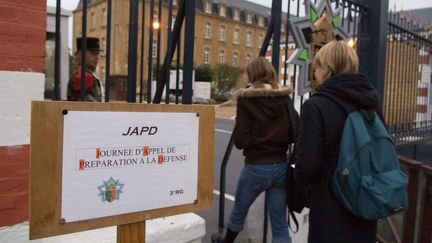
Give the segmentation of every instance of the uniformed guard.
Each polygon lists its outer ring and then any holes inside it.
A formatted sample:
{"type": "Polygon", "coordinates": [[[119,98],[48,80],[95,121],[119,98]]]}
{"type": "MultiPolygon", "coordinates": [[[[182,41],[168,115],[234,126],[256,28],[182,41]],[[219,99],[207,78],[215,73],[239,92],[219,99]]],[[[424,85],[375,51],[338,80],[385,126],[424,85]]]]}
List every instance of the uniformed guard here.
{"type": "MultiPolygon", "coordinates": [[[[99,79],[94,74],[98,63],[100,47],[99,49],[99,39],[92,37],[87,37],[86,40],[87,45],[86,54],[86,62],[85,87],[85,94],[84,101],[98,102],[102,102],[102,98],[103,94],[102,89],[102,85],[99,79]]],[[[81,83],[81,77],[82,69],[81,65],[82,55],[81,36],[77,40],[77,51],[75,57],[75,68],[71,74],[70,79],[68,84],[67,95],[67,101],[80,101],[81,83]]]]}

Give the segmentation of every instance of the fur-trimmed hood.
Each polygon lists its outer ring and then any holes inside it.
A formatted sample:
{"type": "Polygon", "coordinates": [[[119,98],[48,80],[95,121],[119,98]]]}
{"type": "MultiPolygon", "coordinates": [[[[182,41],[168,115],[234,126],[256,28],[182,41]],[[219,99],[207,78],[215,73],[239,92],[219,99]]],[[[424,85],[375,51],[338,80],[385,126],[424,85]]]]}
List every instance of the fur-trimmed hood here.
{"type": "Polygon", "coordinates": [[[236,97],[237,99],[241,98],[268,97],[266,98],[285,96],[289,96],[292,92],[292,88],[291,86],[281,87],[274,89],[268,84],[263,85],[265,86],[259,88],[255,88],[253,85],[248,88],[243,88],[239,89],[236,93],[236,97]]]}

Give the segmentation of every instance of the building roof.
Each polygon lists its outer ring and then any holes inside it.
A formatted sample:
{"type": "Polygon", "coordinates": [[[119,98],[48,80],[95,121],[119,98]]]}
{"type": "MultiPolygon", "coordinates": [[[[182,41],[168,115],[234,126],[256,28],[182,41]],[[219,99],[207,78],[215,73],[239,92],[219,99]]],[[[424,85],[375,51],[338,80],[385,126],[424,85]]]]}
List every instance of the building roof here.
{"type": "Polygon", "coordinates": [[[229,7],[233,7],[238,9],[242,11],[243,10],[255,13],[259,13],[265,16],[270,16],[271,14],[271,8],[258,4],[244,0],[213,0],[213,2],[217,4],[221,3],[229,7]]]}
{"type": "MultiPolygon", "coordinates": [[[[270,17],[271,15],[271,8],[255,3],[245,0],[212,0],[214,4],[219,5],[217,4],[222,4],[228,7],[233,8],[239,9],[241,11],[245,11],[249,12],[266,17],[270,17]]],[[[197,3],[197,8],[199,8],[203,9],[203,0],[196,0],[198,4],[197,3]]],[[[87,0],[87,4],[89,5],[97,2],[102,0],[87,0]]],[[[83,0],[80,0],[80,1],[77,8],[78,9],[82,8],[83,4],[83,0]]],[[[282,13],[282,21],[285,22],[286,16],[287,18],[286,13],[282,13]]],[[[162,1],[167,2],[167,0],[162,1]]]]}
{"type": "Polygon", "coordinates": [[[407,14],[414,16],[418,20],[422,22],[427,23],[430,25],[432,25],[432,7],[428,8],[426,8],[410,10],[402,11],[405,12],[407,14]]]}
{"type": "Polygon", "coordinates": [[[432,31],[432,7],[428,8],[416,9],[410,10],[406,10],[395,12],[389,15],[389,17],[392,21],[398,23],[396,24],[401,24],[400,20],[404,19],[411,24],[411,30],[418,33],[426,33],[432,31]]]}

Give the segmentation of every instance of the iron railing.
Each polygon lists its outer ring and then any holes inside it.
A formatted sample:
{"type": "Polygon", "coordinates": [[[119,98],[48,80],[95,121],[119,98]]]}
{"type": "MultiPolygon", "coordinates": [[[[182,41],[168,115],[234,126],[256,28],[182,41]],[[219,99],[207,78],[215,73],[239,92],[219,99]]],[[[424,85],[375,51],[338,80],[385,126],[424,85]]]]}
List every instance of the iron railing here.
{"type": "Polygon", "coordinates": [[[393,137],[398,145],[416,142],[432,138],[432,132],[431,107],[429,94],[431,79],[430,75],[421,75],[425,71],[430,70],[432,49],[431,32],[425,33],[419,25],[401,17],[399,13],[391,13],[389,17],[387,37],[387,59],[383,110],[386,122],[393,137]]]}
{"type": "Polygon", "coordinates": [[[432,229],[430,226],[432,223],[432,167],[421,162],[401,156],[399,156],[400,163],[405,169],[409,179],[408,182],[408,208],[404,213],[393,216],[383,220],[379,226],[380,233],[377,237],[377,240],[382,243],[396,242],[397,243],[430,243],[432,239],[432,229]]]}
{"type": "MultiPolygon", "coordinates": [[[[129,0],[129,22],[127,74],[126,102],[135,102],[138,94],[140,103],[144,101],[146,96],[147,103],[160,103],[163,90],[166,84],[165,104],[170,102],[169,73],[174,58],[176,62],[176,82],[175,103],[179,103],[179,69],[182,65],[183,73],[183,81],[182,104],[192,104],[192,89],[193,55],[183,55],[182,64],[180,53],[193,53],[194,41],[194,33],[195,1],[187,1],[181,0],[177,1],[177,7],[173,7],[173,0],[129,0]],[[160,62],[162,54],[161,47],[163,43],[162,28],[154,29],[153,24],[156,20],[161,24],[166,22],[162,19],[162,12],[167,12],[168,19],[166,21],[168,26],[166,34],[167,44],[167,52],[162,70],[160,68],[160,62]],[[155,94],[152,98],[152,82],[155,78],[157,86],[155,94]],[[148,41],[147,58],[145,56],[144,41],[148,41]],[[156,58],[153,54],[153,44],[156,40],[156,58]],[[184,38],[184,51],[181,50],[181,38],[184,38]],[[176,14],[175,24],[172,30],[172,18],[176,14]],[[184,30],[182,35],[182,27],[185,20],[184,30]],[[137,94],[137,83],[140,88],[137,94]],[[147,32],[148,40],[144,40],[147,32]],[[157,18],[153,15],[157,11],[157,18]],[[140,49],[138,43],[140,38],[140,49]],[[153,64],[156,68],[154,71],[153,64]]],[[[105,56],[105,102],[110,102],[111,82],[118,81],[118,73],[111,74],[112,24],[112,0],[106,0],[107,11],[106,22],[106,35],[105,56]],[[115,76],[117,80],[111,80],[115,76]]],[[[59,27],[61,0],[57,0],[56,33],[56,55],[54,100],[60,100],[60,93],[60,56],[60,34],[59,27]]],[[[88,9],[94,6],[95,1],[89,0],[80,0],[79,9],[82,13],[81,23],[82,53],[86,52],[87,48],[86,44],[88,21],[88,9]]],[[[86,59],[84,54],[81,62],[82,72],[80,98],[84,101],[85,93],[84,82],[85,75],[86,59]]]]}

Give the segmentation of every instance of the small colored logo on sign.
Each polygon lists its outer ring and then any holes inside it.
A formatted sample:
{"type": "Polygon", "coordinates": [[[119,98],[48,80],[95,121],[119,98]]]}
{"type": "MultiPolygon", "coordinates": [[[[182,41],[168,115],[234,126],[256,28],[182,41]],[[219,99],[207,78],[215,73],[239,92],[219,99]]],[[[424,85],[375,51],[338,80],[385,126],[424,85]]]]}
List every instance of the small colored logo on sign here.
{"type": "Polygon", "coordinates": [[[120,180],[114,180],[111,176],[107,181],[103,181],[103,184],[97,188],[99,191],[99,195],[101,198],[103,203],[104,202],[106,201],[111,203],[112,202],[116,200],[120,200],[120,194],[123,193],[122,188],[125,186],[118,181],[120,180]]]}

